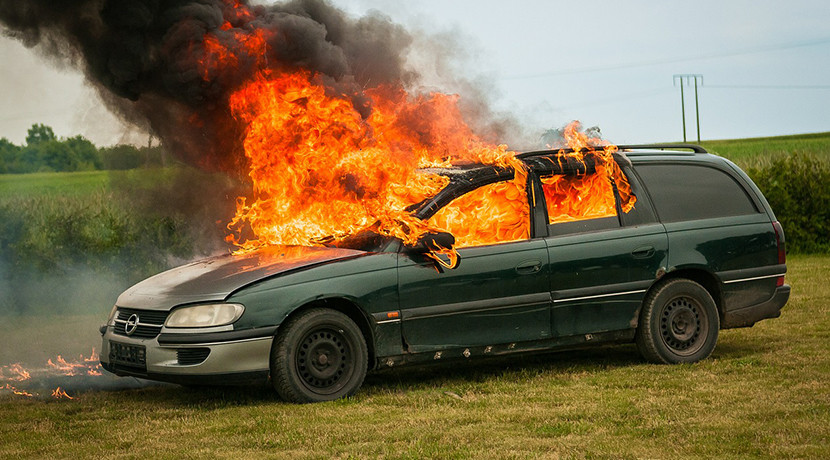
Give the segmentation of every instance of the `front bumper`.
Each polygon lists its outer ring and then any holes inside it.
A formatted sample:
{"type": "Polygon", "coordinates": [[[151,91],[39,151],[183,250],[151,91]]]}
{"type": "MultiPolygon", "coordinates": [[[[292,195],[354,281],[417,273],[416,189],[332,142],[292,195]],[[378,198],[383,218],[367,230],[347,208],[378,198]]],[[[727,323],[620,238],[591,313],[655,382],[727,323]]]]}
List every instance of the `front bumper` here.
{"type": "Polygon", "coordinates": [[[736,310],[725,312],[721,326],[722,329],[745,327],[750,327],[760,320],[779,317],[780,311],[789,299],[791,289],[789,285],[785,285],[777,287],[772,297],[767,301],[754,305],[736,310]]]}
{"type": "Polygon", "coordinates": [[[235,384],[267,381],[269,372],[270,352],[276,327],[255,329],[246,331],[233,331],[209,333],[167,333],[163,330],[158,337],[144,339],[115,334],[111,325],[102,331],[101,364],[104,369],[117,375],[139,377],[153,380],[186,384],[235,384]]]}

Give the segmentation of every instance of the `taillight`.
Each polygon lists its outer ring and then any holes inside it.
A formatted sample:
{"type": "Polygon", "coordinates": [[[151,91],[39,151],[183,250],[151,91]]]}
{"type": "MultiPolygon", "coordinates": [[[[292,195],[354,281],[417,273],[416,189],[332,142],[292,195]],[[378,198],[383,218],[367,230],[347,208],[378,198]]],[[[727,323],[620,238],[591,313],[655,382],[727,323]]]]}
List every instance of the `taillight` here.
{"type": "Polygon", "coordinates": [[[785,241],[783,229],[779,221],[774,221],[772,224],[775,232],[778,254],[778,264],[785,264],[786,260],[786,254],[785,241]]]}
{"type": "MultiPolygon", "coordinates": [[[[786,251],[784,234],[782,225],[777,220],[772,223],[775,232],[778,255],[778,264],[785,264],[786,260],[786,251]]],[[[785,276],[781,276],[776,278],[776,286],[779,287],[783,286],[785,282],[785,276]]]]}

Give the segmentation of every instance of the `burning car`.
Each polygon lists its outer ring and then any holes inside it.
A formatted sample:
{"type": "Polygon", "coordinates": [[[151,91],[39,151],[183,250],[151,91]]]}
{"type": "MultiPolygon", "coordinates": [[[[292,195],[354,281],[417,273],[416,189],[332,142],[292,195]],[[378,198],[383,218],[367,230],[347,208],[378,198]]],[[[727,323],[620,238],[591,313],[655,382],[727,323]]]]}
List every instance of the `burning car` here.
{"type": "Polygon", "coordinates": [[[524,170],[508,166],[470,165],[421,171],[446,179],[442,190],[406,209],[412,217],[444,232],[424,232],[415,245],[373,228],[346,237],[321,240],[317,246],[270,246],[236,255],[214,257],[176,268],[138,283],[120,296],[102,332],[101,366],[114,374],[181,383],[216,384],[268,381],[287,401],[308,402],[331,400],[356,393],[368,370],[441,360],[473,358],[612,342],[634,342],[648,361],[685,364],[706,358],[714,350],[719,329],[750,326],[761,319],[777,317],[788,298],[783,230],[760,191],[737,166],[696,146],[680,146],[692,152],[620,145],[619,149],[575,155],[573,150],[528,152],[516,156],[524,170]],[[480,238],[495,234],[495,241],[480,238]]]}

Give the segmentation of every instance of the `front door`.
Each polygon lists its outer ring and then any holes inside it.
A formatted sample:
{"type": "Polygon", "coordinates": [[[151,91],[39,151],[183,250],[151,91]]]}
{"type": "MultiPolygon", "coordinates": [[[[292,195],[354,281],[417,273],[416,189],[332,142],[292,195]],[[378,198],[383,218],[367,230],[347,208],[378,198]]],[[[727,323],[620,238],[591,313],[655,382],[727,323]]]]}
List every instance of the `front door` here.
{"type": "Polygon", "coordinates": [[[452,348],[483,346],[550,338],[550,303],[549,280],[545,268],[548,264],[548,251],[544,239],[530,239],[530,220],[526,187],[511,180],[483,186],[451,202],[428,221],[435,226],[449,231],[455,236],[461,263],[457,268],[438,271],[431,260],[420,254],[401,251],[398,261],[400,304],[403,336],[409,352],[429,352],[452,348]]]}

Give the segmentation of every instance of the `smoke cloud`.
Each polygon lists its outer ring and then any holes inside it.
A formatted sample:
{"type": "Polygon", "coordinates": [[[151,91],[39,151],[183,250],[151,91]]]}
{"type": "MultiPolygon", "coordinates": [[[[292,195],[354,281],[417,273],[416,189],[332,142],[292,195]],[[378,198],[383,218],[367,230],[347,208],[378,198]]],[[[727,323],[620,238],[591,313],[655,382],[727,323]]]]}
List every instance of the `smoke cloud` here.
{"type": "Polygon", "coordinates": [[[270,6],[250,5],[247,1],[221,0],[186,0],[172,1],[144,0],[40,0],[28,1],[0,0],[0,20],[7,34],[51,57],[81,69],[92,86],[98,89],[111,110],[158,136],[169,150],[188,163],[211,169],[238,170],[241,166],[240,135],[227,106],[228,94],[265,68],[274,71],[308,70],[323,77],[332,89],[354,98],[355,106],[370,110],[359,96],[361,88],[391,82],[409,84],[417,80],[417,74],[405,68],[404,60],[413,38],[402,28],[376,12],[356,20],[322,0],[297,0],[270,6]],[[210,46],[211,41],[236,52],[233,69],[210,64],[220,58],[210,46]],[[248,40],[262,37],[265,46],[252,50],[239,47],[248,40]]]}

